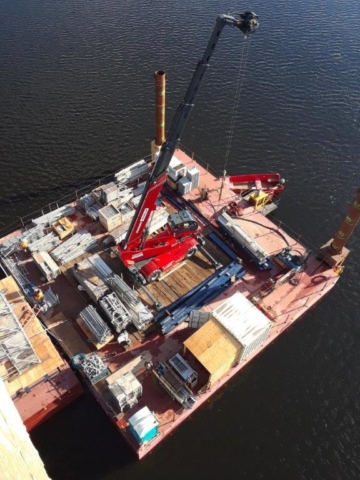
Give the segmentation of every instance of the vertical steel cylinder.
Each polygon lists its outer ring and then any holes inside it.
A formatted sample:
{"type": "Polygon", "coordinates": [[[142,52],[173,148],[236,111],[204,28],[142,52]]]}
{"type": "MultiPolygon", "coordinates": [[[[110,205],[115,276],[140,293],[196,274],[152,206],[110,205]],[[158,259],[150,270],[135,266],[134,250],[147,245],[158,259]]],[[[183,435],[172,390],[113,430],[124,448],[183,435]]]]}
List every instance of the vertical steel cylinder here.
{"type": "Polygon", "coordinates": [[[345,218],[336,233],[332,242],[329,247],[330,252],[333,254],[340,254],[343,248],[346,244],[348,240],[360,219],[360,188],[358,188],[357,193],[356,199],[350,207],[345,218]]]}
{"type": "Polygon", "coordinates": [[[155,82],[156,90],[156,115],[155,119],[156,127],[155,138],[155,142],[156,146],[160,146],[164,143],[165,139],[165,102],[166,80],[166,73],[160,70],[155,72],[154,73],[155,82]]]}

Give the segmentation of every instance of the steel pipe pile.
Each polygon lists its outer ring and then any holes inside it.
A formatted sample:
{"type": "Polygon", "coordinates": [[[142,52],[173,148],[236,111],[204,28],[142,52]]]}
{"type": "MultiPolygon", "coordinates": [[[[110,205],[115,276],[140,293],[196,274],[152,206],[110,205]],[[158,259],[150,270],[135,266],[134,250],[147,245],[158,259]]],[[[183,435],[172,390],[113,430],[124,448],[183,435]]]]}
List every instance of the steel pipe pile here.
{"type": "Polygon", "coordinates": [[[89,331],[93,334],[96,341],[96,343],[101,343],[99,344],[105,343],[108,338],[111,334],[111,332],[109,328],[104,321],[97,312],[94,307],[90,305],[80,312],[80,316],[84,322],[89,331]]]}
{"type": "Polygon", "coordinates": [[[53,250],[50,254],[57,263],[63,265],[83,254],[97,247],[97,242],[92,235],[84,230],[82,230],[53,250]]]}
{"type": "Polygon", "coordinates": [[[33,224],[36,225],[44,225],[42,226],[50,225],[61,218],[67,216],[71,215],[75,213],[75,208],[70,206],[64,206],[59,208],[37,218],[32,220],[33,224]]]}

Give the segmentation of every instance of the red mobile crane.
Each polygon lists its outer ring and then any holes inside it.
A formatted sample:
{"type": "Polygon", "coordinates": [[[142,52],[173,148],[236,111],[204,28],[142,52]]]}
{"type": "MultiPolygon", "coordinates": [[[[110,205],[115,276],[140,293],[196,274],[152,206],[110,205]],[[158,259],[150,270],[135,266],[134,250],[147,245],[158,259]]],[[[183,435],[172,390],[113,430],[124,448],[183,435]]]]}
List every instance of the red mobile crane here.
{"type": "Polygon", "coordinates": [[[202,59],[198,63],[183,101],[180,104],[174,117],[166,139],[162,146],[157,160],[147,180],[145,188],[125,239],[118,247],[118,253],[124,265],[133,271],[134,266],[142,281],[151,282],[158,279],[162,271],[167,271],[185,258],[194,255],[200,242],[201,227],[189,211],[185,210],[169,215],[165,230],[152,238],[148,238],[148,225],[152,215],[156,208],[156,203],[167,177],[167,170],[193,107],[195,98],[201,85],[212,55],[225,25],[239,28],[246,36],[254,31],[258,25],[258,17],[252,12],[245,12],[244,14],[226,15],[219,15],[202,59]]]}

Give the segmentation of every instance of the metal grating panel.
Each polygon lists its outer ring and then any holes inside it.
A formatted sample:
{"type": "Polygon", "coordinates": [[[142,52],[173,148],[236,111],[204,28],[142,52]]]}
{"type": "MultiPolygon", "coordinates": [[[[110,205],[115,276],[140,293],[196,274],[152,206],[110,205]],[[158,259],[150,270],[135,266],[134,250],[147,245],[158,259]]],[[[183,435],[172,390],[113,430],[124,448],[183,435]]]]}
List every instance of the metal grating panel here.
{"type": "Polygon", "coordinates": [[[32,345],[17,317],[16,317],[11,306],[6,299],[4,294],[0,290],[0,362],[10,361],[18,374],[22,373],[34,365],[38,364],[41,362],[33,349],[32,345]]]}

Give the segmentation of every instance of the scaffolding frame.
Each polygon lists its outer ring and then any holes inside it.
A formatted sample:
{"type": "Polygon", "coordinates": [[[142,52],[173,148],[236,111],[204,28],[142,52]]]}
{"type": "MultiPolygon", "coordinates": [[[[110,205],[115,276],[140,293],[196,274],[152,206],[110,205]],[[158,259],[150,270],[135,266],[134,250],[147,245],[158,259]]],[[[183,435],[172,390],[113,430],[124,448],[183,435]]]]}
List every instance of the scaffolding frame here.
{"type": "Polygon", "coordinates": [[[33,366],[41,363],[41,361],[34,350],[34,349],[19,320],[15,314],[10,304],[7,300],[3,291],[0,290],[0,364],[10,361],[12,366],[15,370],[13,374],[21,375],[24,372],[33,366]]]}

